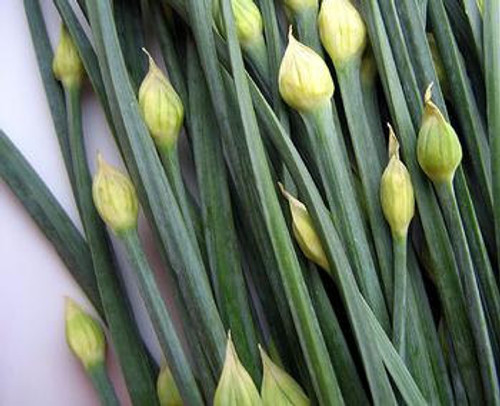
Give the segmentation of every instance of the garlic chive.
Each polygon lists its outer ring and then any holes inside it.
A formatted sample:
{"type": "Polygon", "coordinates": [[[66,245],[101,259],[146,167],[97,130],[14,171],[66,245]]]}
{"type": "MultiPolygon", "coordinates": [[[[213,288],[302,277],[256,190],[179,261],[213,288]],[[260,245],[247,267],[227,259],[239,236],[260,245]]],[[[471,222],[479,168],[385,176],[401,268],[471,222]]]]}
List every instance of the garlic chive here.
{"type": "Polygon", "coordinates": [[[327,104],[329,104],[334,92],[334,85],[333,80],[326,64],[320,56],[310,48],[302,44],[296,40],[290,27],[288,36],[289,42],[279,70],[279,88],[281,95],[287,104],[300,112],[305,113],[315,110],[327,104]]]}
{"type": "Polygon", "coordinates": [[[99,323],[95,320],[70,298],[66,298],[65,311],[65,320],[66,340],[70,349],[82,364],[86,371],[100,397],[102,405],[107,406],[115,406],[119,405],[114,389],[107,373],[105,364],[106,360],[106,341],[104,333],[99,323]]]}
{"type": "Polygon", "coordinates": [[[139,290],[149,315],[151,319],[163,353],[171,367],[182,397],[185,402],[191,405],[203,405],[202,397],[185,353],[174,327],[172,320],[160,293],[152,270],[147,260],[140,241],[137,230],[138,200],[134,187],[128,177],[105,162],[103,158],[99,157],[99,169],[94,179],[93,190],[94,200],[98,211],[102,218],[123,243],[129,260],[135,273],[139,290]]]}
{"type": "Polygon", "coordinates": [[[73,41],[64,24],[62,24],[61,27],[59,42],[55,52],[52,66],[53,72],[56,78],[61,81],[66,88],[76,87],[80,87],[84,72],[84,69],[77,49],[73,41]]]}
{"type": "Polygon", "coordinates": [[[459,267],[462,280],[462,285],[468,305],[467,309],[475,346],[475,353],[482,379],[482,385],[485,398],[488,403],[498,402],[500,398],[500,388],[493,350],[487,326],[486,315],[482,301],[470,248],[465,231],[454,188],[453,183],[455,173],[461,161],[462,153],[460,142],[452,126],[447,122],[438,108],[432,101],[432,83],[426,91],[424,100],[425,106],[418,138],[417,149],[418,160],[423,170],[433,183],[442,208],[459,267]]]}
{"type": "Polygon", "coordinates": [[[299,13],[303,10],[309,8],[318,8],[318,0],[283,0],[283,2],[286,8],[292,13],[299,13]]]}
{"type": "Polygon", "coordinates": [[[408,277],[407,262],[407,237],[409,225],[414,215],[415,207],[414,193],[409,172],[399,158],[399,144],[390,125],[389,148],[389,163],[382,176],[380,190],[382,207],[385,217],[391,228],[393,241],[394,285],[393,310],[393,342],[401,357],[405,356],[406,330],[408,277]]]}
{"type": "Polygon", "coordinates": [[[304,204],[295,198],[288,192],[284,188],[284,187],[280,182],[279,186],[284,197],[288,200],[292,218],[292,225],[295,238],[302,251],[307,258],[329,272],[329,265],[319,237],[316,232],[311,218],[304,204]]]}
{"type": "Polygon", "coordinates": [[[241,363],[236,352],[234,345],[231,338],[230,332],[228,335],[225,360],[222,372],[215,394],[213,402],[214,406],[258,406],[262,405],[262,401],[255,385],[250,376],[241,363]]]}
{"type": "Polygon", "coordinates": [[[273,362],[260,345],[259,346],[263,367],[263,377],[261,390],[262,402],[263,406],[307,406],[311,403],[302,389],[296,381],[280,367],[273,362]]]}

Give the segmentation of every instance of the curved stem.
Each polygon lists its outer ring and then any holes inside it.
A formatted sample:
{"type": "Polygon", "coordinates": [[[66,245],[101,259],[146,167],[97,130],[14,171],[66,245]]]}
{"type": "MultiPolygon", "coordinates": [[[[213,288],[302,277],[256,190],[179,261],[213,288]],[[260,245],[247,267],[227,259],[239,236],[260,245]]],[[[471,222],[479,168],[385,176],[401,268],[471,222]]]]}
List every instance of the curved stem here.
{"type": "Polygon", "coordinates": [[[125,247],[128,258],[132,266],[136,276],[140,293],[152,322],[162,350],[172,371],[173,375],[182,397],[187,404],[192,405],[203,405],[204,403],[193,375],[190,366],[179,339],[176,333],[175,328],[157,285],[152,271],[148,263],[142,248],[136,229],[133,229],[119,236],[125,247]]]}
{"type": "Polygon", "coordinates": [[[92,382],[94,387],[98,393],[100,400],[102,406],[119,406],[119,402],[112,384],[107,373],[106,368],[104,363],[100,363],[90,368],[89,368],[87,372],[92,382]]]}

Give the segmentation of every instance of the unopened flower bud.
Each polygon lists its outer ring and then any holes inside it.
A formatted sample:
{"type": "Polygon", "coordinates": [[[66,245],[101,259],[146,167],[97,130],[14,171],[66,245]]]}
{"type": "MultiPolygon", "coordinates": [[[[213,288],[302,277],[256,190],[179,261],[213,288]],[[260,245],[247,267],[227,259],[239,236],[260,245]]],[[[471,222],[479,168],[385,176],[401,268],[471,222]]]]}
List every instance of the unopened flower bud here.
{"type": "Polygon", "coordinates": [[[414,192],[409,172],[399,157],[399,145],[391,126],[390,131],[389,152],[390,160],[382,176],[380,190],[380,195],[381,203],[384,215],[391,229],[393,235],[399,238],[406,237],[409,225],[414,215],[415,205],[414,192]]]}
{"type": "MultiPolygon", "coordinates": [[[[232,7],[238,40],[243,47],[251,46],[255,42],[263,40],[263,23],[260,11],[253,0],[231,0],[232,7]]],[[[214,16],[217,23],[218,27],[222,34],[225,34],[225,29],[220,2],[220,0],[214,0],[214,16]]]]}
{"type": "Polygon", "coordinates": [[[292,13],[294,14],[299,13],[306,9],[312,8],[317,9],[318,7],[318,0],[284,0],[285,7],[292,13]]]}
{"type": "Polygon", "coordinates": [[[230,333],[227,344],[225,361],[220,379],[214,397],[214,406],[228,406],[232,405],[245,406],[260,406],[262,403],[259,393],[252,379],[241,363],[239,359],[232,341],[230,333]]]}
{"type": "Polygon", "coordinates": [[[273,362],[259,345],[263,367],[263,376],[261,392],[263,406],[273,406],[277,405],[284,406],[306,406],[310,405],[310,401],[302,389],[294,379],[282,369],[273,362]]]}
{"type": "Polygon", "coordinates": [[[425,96],[425,107],[417,142],[417,155],[418,161],[422,169],[433,183],[441,183],[452,182],[456,170],[461,163],[462,155],[462,150],[460,142],[456,133],[451,125],[447,122],[437,106],[432,101],[431,85],[427,90],[425,96]]]}
{"type": "Polygon", "coordinates": [[[139,105],[145,122],[156,145],[160,148],[164,148],[170,150],[176,145],[184,117],[184,109],[180,98],[166,77],[159,68],[149,54],[147,54],[149,59],[149,70],[140,87],[139,92],[139,105]]]}
{"type": "Polygon", "coordinates": [[[329,102],[334,92],[334,84],[329,70],[324,60],[313,50],[297,41],[293,36],[290,29],[289,36],[289,43],[282,61],[279,72],[279,87],[280,93],[284,100],[292,107],[298,111],[304,113],[309,112],[329,102]]]}
{"type": "Polygon", "coordinates": [[[55,77],[63,83],[64,87],[69,88],[74,86],[79,87],[83,78],[84,70],[78,51],[73,41],[64,24],[62,24],[61,27],[59,42],[55,51],[54,58],[52,62],[52,69],[55,77]]]}
{"type": "Polygon", "coordinates": [[[160,406],[182,406],[183,402],[180,395],[170,370],[166,364],[162,366],[157,382],[157,394],[160,406]]]}
{"type": "Polygon", "coordinates": [[[285,190],[283,185],[279,184],[283,195],[288,200],[292,218],[292,227],[295,238],[302,251],[307,258],[321,267],[326,270],[329,270],[329,264],[325,253],[322,246],[321,241],[315,230],[314,225],[305,205],[285,190]]]}
{"type": "Polygon", "coordinates": [[[138,209],[138,199],[134,187],[129,178],[115,168],[105,162],[100,153],[98,156],[98,170],[93,182],[93,195],[94,203],[103,221],[118,235],[126,232],[137,227],[138,209]]]}
{"type": "Polygon", "coordinates": [[[365,25],[359,13],[349,0],[323,0],[319,16],[319,30],[322,43],[337,68],[341,67],[350,61],[357,57],[361,57],[366,45],[366,30],[365,25]]]}
{"type": "Polygon", "coordinates": [[[66,339],[70,349],[83,365],[86,371],[104,362],[105,360],[106,345],[105,336],[101,327],[92,317],[85,312],[71,299],[67,297],[65,308],[65,321],[66,339]]]}

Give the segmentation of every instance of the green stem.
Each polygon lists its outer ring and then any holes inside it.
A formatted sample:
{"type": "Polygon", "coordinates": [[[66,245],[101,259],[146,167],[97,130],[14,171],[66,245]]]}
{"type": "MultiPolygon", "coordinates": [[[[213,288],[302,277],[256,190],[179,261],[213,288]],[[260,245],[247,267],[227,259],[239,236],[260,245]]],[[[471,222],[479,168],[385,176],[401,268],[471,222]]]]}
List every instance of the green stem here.
{"type": "Polygon", "coordinates": [[[102,362],[86,370],[99,396],[101,405],[104,406],[119,406],[119,401],[117,397],[111,381],[108,375],[105,364],[102,362]]]}
{"type": "Polygon", "coordinates": [[[315,51],[322,56],[324,55],[317,27],[318,9],[318,4],[313,6],[305,7],[301,10],[293,15],[294,24],[296,28],[298,36],[301,42],[315,51]]]}
{"type": "Polygon", "coordinates": [[[390,233],[382,212],[379,197],[380,180],[383,172],[381,162],[378,157],[373,135],[367,117],[363,101],[360,77],[360,66],[361,62],[359,58],[355,58],[341,67],[337,67],[336,70],[348,123],[351,142],[353,146],[362,186],[368,217],[384,288],[386,302],[391,303],[392,274],[391,263],[392,258],[390,233]]]}
{"type": "Polygon", "coordinates": [[[95,271],[96,278],[111,336],[132,397],[138,402],[151,402],[156,403],[152,372],[141,340],[134,321],[130,313],[130,306],[117,275],[113,257],[105,228],[94,206],[92,195],[92,181],[86,158],[82,128],[80,88],[75,86],[66,90],[69,134],[69,144],[75,182],[75,197],[91,253],[95,271]]]}
{"type": "Polygon", "coordinates": [[[267,55],[267,49],[263,34],[261,36],[252,42],[247,44],[242,44],[242,49],[246,54],[250,62],[253,66],[256,72],[259,76],[259,81],[263,83],[269,88],[270,76],[270,69],[268,60],[267,55]]]}
{"type": "MultiPolygon", "coordinates": [[[[474,339],[476,348],[476,354],[480,367],[485,398],[488,404],[500,404],[500,391],[492,348],[487,328],[486,319],[476,278],[473,264],[466,236],[452,183],[434,184],[440,201],[451,239],[455,248],[455,252],[461,273],[462,284],[468,304],[467,309],[474,339]]],[[[471,402],[482,397],[480,393],[468,393],[471,402]]],[[[479,391],[480,381],[476,379],[476,390],[479,391]]],[[[472,372],[469,377],[463,377],[467,380],[473,379],[472,372]]]]}
{"type": "Polygon", "coordinates": [[[171,369],[178,388],[184,401],[190,405],[203,405],[204,403],[193,375],[188,361],[176,332],[175,328],[155,280],[153,272],[148,263],[144,253],[137,233],[137,229],[132,229],[119,236],[125,247],[127,255],[135,273],[141,295],[154,327],[161,348],[171,369]]]}
{"type": "Polygon", "coordinates": [[[394,345],[401,357],[405,358],[405,344],[407,308],[407,295],[408,285],[407,281],[408,277],[407,262],[407,236],[400,237],[402,236],[393,235],[394,281],[393,321],[393,339],[394,345]]]}
{"type": "Polygon", "coordinates": [[[485,75],[487,94],[488,129],[491,146],[491,161],[493,192],[494,210],[494,217],[497,254],[497,260],[500,265],[500,161],[498,158],[500,155],[500,45],[498,39],[500,36],[500,3],[496,0],[484,0],[484,33],[485,75]]]}
{"type": "Polygon", "coordinates": [[[311,137],[316,159],[319,163],[323,185],[326,191],[331,211],[335,213],[339,223],[337,227],[341,230],[346,250],[353,264],[355,275],[361,291],[382,325],[386,331],[390,330],[388,313],[365,232],[359,207],[353,190],[352,181],[349,165],[342,153],[342,142],[341,137],[334,125],[331,103],[329,102],[312,113],[305,114],[304,118],[312,129],[311,137]]]}

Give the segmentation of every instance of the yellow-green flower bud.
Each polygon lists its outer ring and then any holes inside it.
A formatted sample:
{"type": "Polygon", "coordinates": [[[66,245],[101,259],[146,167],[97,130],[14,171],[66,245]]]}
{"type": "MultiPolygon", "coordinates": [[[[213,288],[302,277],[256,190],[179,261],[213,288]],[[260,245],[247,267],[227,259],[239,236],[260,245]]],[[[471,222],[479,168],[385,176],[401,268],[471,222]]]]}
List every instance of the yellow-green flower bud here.
{"type": "Polygon", "coordinates": [[[166,364],[162,366],[157,382],[157,395],[159,400],[160,406],[182,406],[183,402],[180,395],[170,370],[166,364]]]}
{"type": "Polygon", "coordinates": [[[283,195],[288,200],[292,218],[292,227],[295,238],[302,251],[307,258],[321,267],[326,270],[329,270],[329,264],[320,239],[316,232],[311,218],[305,205],[285,190],[282,184],[279,184],[283,195]]]}
{"type": "Polygon", "coordinates": [[[483,15],[484,11],[484,0],[477,0],[477,4],[481,15],[483,15]]]}
{"type": "Polygon", "coordinates": [[[263,404],[257,389],[252,379],[241,363],[239,359],[229,333],[227,344],[225,361],[220,379],[214,397],[214,406],[231,406],[235,405],[242,406],[259,406],[263,404]]]}
{"type": "Polygon", "coordinates": [[[93,182],[93,197],[94,203],[102,219],[115,233],[119,235],[137,227],[138,209],[138,199],[134,187],[129,178],[115,168],[105,162],[100,153],[98,156],[98,170],[93,182]]]}
{"type": "Polygon", "coordinates": [[[355,58],[361,58],[366,45],[366,30],[365,25],[359,13],[349,0],[323,0],[319,16],[319,30],[322,43],[337,68],[341,67],[355,58]]]}
{"type": "Polygon", "coordinates": [[[140,87],[138,96],[140,108],[145,122],[156,145],[162,149],[170,150],[176,145],[184,117],[184,109],[180,98],[166,77],[159,68],[149,54],[147,54],[149,59],[149,70],[140,87]]]}
{"type": "Polygon", "coordinates": [[[425,96],[425,107],[417,142],[417,155],[418,161],[422,169],[433,183],[441,183],[452,182],[456,170],[461,163],[462,155],[462,150],[460,142],[456,133],[452,127],[445,119],[439,109],[431,100],[432,94],[432,84],[427,90],[425,96]]]}
{"type": "MultiPolygon", "coordinates": [[[[263,23],[260,11],[253,0],[231,0],[232,9],[234,17],[234,21],[236,26],[237,37],[242,47],[250,46],[254,43],[263,39],[263,23]]],[[[214,12],[214,16],[220,32],[225,36],[225,28],[220,4],[220,0],[214,0],[213,6],[214,12]]]]}
{"type": "Polygon", "coordinates": [[[312,8],[317,9],[318,7],[318,0],[283,0],[285,6],[290,12],[294,14],[299,13],[306,9],[312,8]]]}
{"type": "Polygon", "coordinates": [[[290,29],[289,36],[289,43],[282,61],[279,72],[279,87],[280,93],[284,100],[292,107],[300,112],[306,113],[311,111],[330,101],[334,91],[334,83],[329,70],[324,60],[313,50],[297,41],[293,36],[290,29]]]}
{"type": "Polygon", "coordinates": [[[88,370],[104,362],[105,360],[106,345],[105,336],[102,329],[98,323],[70,298],[66,298],[65,313],[65,323],[66,339],[69,347],[74,354],[80,361],[86,370],[88,370]]]}
{"type": "Polygon", "coordinates": [[[415,212],[415,201],[413,188],[409,172],[399,157],[399,145],[391,126],[390,129],[389,152],[390,160],[382,176],[380,188],[380,195],[381,203],[384,215],[391,229],[393,236],[400,238],[407,236],[408,228],[415,212]]]}
{"type": "Polygon", "coordinates": [[[310,401],[302,389],[294,379],[282,369],[273,362],[259,345],[263,367],[263,376],[261,392],[263,406],[306,406],[310,405],[310,401]]]}
{"type": "Polygon", "coordinates": [[[55,51],[54,58],[52,62],[52,69],[55,77],[63,83],[64,87],[69,88],[74,86],[79,87],[83,77],[84,69],[77,49],[73,41],[64,24],[62,24],[60,34],[59,43],[55,51]]]}

